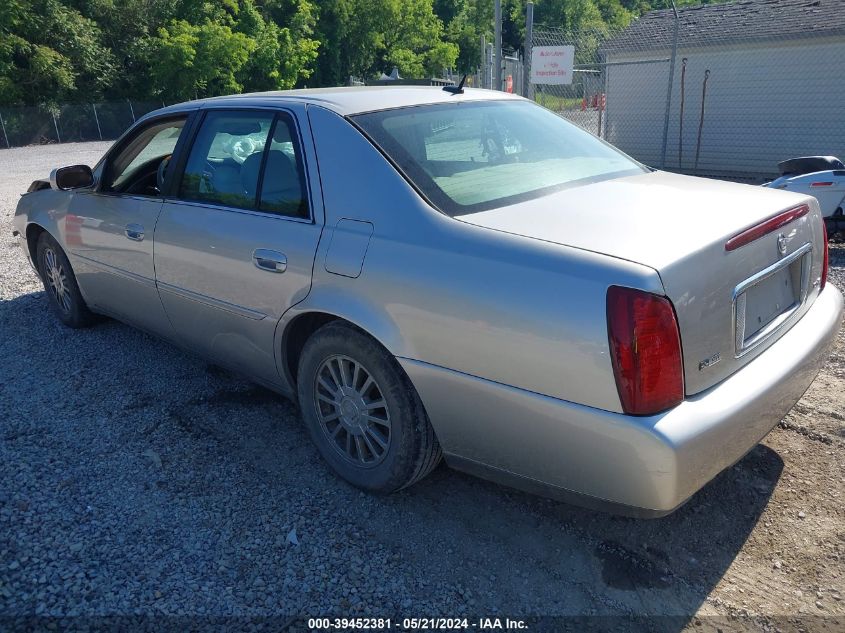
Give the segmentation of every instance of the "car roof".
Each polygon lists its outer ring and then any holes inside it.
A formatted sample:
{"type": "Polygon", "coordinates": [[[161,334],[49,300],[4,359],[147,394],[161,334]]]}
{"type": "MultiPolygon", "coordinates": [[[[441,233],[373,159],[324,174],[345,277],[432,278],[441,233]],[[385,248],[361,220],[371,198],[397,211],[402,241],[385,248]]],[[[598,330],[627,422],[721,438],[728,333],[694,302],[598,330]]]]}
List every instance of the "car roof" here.
{"type": "Polygon", "coordinates": [[[212,107],[278,106],[287,103],[306,103],[324,107],[345,116],[368,112],[428,104],[436,104],[486,100],[523,99],[519,96],[499,91],[466,88],[462,94],[452,94],[437,86],[368,86],[364,87],[341,87],[262,92],[216,97],[177,104],[155,111],[155,115],[212,107]]]}

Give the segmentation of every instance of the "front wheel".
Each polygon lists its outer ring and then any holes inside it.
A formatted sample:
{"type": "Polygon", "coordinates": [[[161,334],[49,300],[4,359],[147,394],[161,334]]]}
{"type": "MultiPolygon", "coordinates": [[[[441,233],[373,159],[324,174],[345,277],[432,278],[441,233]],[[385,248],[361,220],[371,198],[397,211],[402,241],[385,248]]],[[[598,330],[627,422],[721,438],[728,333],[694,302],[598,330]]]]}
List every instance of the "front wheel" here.
{"type": "Polygon", "coordinates": [[[376,492],[389,493],[408,486],[425,477],[440,462],[441,450],[422,404],[412,384],[394,358],[375,341],[353,326],[336,321],[322,327],[309,338],[301,354],[297,377],[299,402],[306,425],[321,454],[336,473],[357,487],[376,492]]]}
{"type": "Polygon", "coordinates": [[[48,303],[53,312],[64,325],[73,328],[87,327],[96,321],[96,317],[87,307],[81,294],[74,274],[67,256],[52,236],[45,232],[39,236],[36,255],[38,268],[47,296],[48,303]]]}

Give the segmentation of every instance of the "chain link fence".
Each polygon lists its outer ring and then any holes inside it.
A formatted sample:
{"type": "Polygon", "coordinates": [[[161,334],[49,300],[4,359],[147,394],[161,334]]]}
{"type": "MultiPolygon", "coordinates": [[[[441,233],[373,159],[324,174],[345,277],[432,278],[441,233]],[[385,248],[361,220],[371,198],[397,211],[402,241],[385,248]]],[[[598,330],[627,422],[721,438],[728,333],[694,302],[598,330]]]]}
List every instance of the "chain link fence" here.
{"type": "Polygon", "coordinates": [[[22,107],[0,106],[0,148],[6,148],[29,145],[116,139],[136,120],[145,114],[165,106],[160,102],[128,101],[102,103],[67,104],[53,108],[40,106],[22,107]]]}
{"type": "Polygon", "coordinates": [[[534,99],[646,164],[678,172],[756,182],[777,174],[776,162],[803,155],[845,155],[845,126],[842,119],[845,94],[845,4],[822,4],[791,0],[768,0],[715,5],[649,12],[624,29],[584,29],[574,32],[534,25],[531,46],[575,46],[571,83],[560,85],[531,84],[534,99]]]}

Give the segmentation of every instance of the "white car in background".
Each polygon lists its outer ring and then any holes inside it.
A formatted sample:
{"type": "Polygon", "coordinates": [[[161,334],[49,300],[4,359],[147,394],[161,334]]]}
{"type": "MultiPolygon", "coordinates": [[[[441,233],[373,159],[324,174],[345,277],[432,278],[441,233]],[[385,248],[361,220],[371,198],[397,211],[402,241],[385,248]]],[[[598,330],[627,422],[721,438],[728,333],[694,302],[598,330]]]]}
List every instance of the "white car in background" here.
{"type": "Polygon", "coordinates": [[[845,164],[837,158],[830,156],[813,156],[790,159],[777,164],[781,177],[763,186],[810,195],[817,198],[829,237],[845,229],[845,216],[843,212],[845,205],[845,164]]]}

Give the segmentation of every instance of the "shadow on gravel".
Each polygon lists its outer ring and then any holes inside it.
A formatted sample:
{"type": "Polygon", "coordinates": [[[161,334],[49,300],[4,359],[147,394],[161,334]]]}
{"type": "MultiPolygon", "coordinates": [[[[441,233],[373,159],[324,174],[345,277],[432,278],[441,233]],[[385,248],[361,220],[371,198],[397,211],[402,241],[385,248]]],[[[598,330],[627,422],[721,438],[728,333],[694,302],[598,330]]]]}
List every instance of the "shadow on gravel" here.
{"type": "MultiPolygon", "coordinates": [[[[632,615],[667,615],[688,617],[660,622],[659,630],[680,630],[699,608],[736,558],[761,516],[785,466],[777,453],[761,443],[733,467],[720,475],[674,514],[657,520],[638,520],[596,512],[510,490],[444,469],[405,494],[409,514],[425,517],[433,512],[449,518],[441,529],[443,544],[452,541],[454,521],[483,538],[463,541],[459,546],[464,555],[483,559],[491,540],[501,542],[512,555],[497,560],[497,577],[510,584],[531,586],[542,569],[541,577],[579,583],[593,599],[588,607],[601,613],[608,608],[632,615]]],[[[570,613],[565,599],[555,605],[564,613],[570,613]]]]}
{"type": "MultiPolygon", "coordinates": [[[[0,411],[9,421],[1,441],[10,463],[31,464],[39,469],[38,493],[7,480],[9,500],[32,497],[47,539],[78,540],[86,559],[58,548],[58,570],[97,568],[84,602],[97,612],[118,612],[140,604],[110,604],[105,583],[139,564],[130,547],[95,555],[94,544],[126,537],[158,552],[165,572],[151,567],[133,590],[137,596],[153,595],[157,612],[181,612],[201,603],[212,613],[335,613],[427,615],[541,615],[675,616],[660,621],[659,630],[680,631],[701,606],[737,556],[758,521],[781,474],[784,463],[774,451],[760,444],[671,516],[649,521],[610,516],[514,491],[442,467],[411,489],[385,497],[366,495],[333,477],[322,463],[292,403],[112,320],[86,331],[70,331],[53,322],[39,293],[0,303],[1,350],[6,361],[0,372],[8,397],[0,395],[0,411]],[[97,532],[77,532],[52,516],[76,497],[95,507],[97,532]],[[184,587],[186,578],[203,583],[203,594],[184,587]],[[192,591],[188,603],[177,602],[180,591],[192,591]]],[[[22,573],[19,586],[28,591],[29,576],[22,573]]]]}

